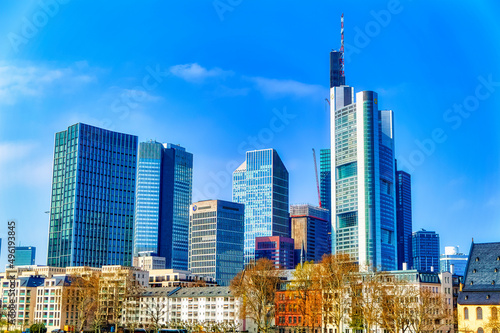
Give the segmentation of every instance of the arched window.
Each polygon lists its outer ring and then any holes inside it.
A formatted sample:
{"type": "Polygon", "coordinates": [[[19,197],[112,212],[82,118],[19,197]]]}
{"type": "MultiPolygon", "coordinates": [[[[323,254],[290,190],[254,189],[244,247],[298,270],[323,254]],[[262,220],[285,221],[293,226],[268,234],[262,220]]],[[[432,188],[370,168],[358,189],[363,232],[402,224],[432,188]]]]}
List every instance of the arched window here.
{"type": "MultiPolygon", "coordinates": [[[[483,318],[482,308],[481,307],[477,307],[476,312],[476,319],[478,320],[482,320],[483,318]]],[[[478,332],[479,333],[479,329],[478,332]]]]}
{"type": "Polygon", "coordinates": [[[491,311],[491,315],[492,319],[497,320],[498,318],[498,313],[497,308],[493,307],[491,311]]]}
{"type": "Polygon", "coordinates": [[[484,333],[484,331],[480,326],[477,331],[477,333],[484,333]]]}
{"type": "Polygon", "coordinates": [[[467,307],[465,307],[464,310],[464,319],[467,320],[469,319],[469,312],[467,307]]]}

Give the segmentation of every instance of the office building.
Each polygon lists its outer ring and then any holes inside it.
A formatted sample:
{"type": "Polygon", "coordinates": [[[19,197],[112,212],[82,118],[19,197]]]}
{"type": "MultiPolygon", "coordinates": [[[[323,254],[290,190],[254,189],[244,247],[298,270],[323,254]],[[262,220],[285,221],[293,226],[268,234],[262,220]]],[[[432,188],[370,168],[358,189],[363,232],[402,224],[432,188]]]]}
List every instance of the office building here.
{"type": "Polygon", "coordinates": [[[134,207],[137,154],[137,136],[119,133],[83,124],[78,123],[63,131],[55,134],[55,143],[52,190],[47,265],[56,267],[79,266],[99,267],[105,265],[123,265],[130,266],[132,262],[132,250],[134,207]]]}
{"type": "Polygon", "coordinates": [[[255,237],[277,236],[290,237],[290,232],[288,208],[289,204],[289,177],[288,172],[275,149],[265,149],[247,152],[245,161],[233,172],[232,197],[234,202],[245,204],[244,251],[245,265],[255,258],[255,237]]]}
{"type": "Polygon", "coordinates": [[[331,253],[333,248],[331,248],[332,242],[331,238],[332,236],[332,231],[331,204],[331,156],[330,149],[320,149],[320,194],[321,204],[322,208],[328,209],[329,213],[329,218],[330,224],[328,228],[328,232],[330,236],[330,241],[328,245],[328,252],[331,253]]]}
{"type": "Polygon", "coordinates": [[[427,231],[423,229],[421,231],[413,232],[412,235],[412,244],[413,268],[421,272],[438,272],[440,268],[439,263],[440,254],[439,247],[440,249],[439,235],[433,231],[427,231]]]}
{"type": "Polygon", "coordinates": [[[164,257],[160,257],[152,255],[148,253],[146,254],[142,254],[142,252],[140,256],[134,256],[133,259],[133,267],[137,268],[137,269],[149,271],[152,270],[160,269],[164,269],[166,265],[166,260],[164,257]]]}
{"type": "Polygon", "coordinates": [[[403,171],[396,171],[396,209],[397,231],[398,270],[402,270],[403,263],[407,263],[407,267],[413,267],[412,256],[411,238],[412,230],[412,214],[411,191],[411,175],[403,171]]]}
{"type": "Polygon", "coordinates": [[[332,191],[331,198],[332,202],[333,238],[335,251],[349,254],[363,266],[369,266],[385,270],[394,270],[397,266],[395,195],[395,174],[393,112],[389,110],[378,110],[378,97],[375,92],[365,91],[356,94],[356,102],[352,102],[352,87],[332,87],[331,131],[332,191]],[[335,186],[332,184],[335,176],[335,186]]]}
{"type": "Polygon", "coordinates": [[[172,269],[154,269],[148,271],[149,275],[149,286],[153,288],[176,287],[209,286],[217,286],[216,280],[211,276],[203,275],[205,276],[196,275],[189,271],[180,270],[172,269]]]}
{"type": "Polygon", "coordinates": [[[14,266],[20,266],[35,265],[36,249],[36,247],[28,246],[29,247],[18,246],[20,247],[15,247],[15,255],[14,266]]]}
{"type": "Polygon", "coordinates": [[[295,269],[294,246],[294,240],[291,238],[279,236],[271,236],[269,237],[256,237],[255,242],[255,259],[257,260],[262,258],[266,258],[274,262],[276,268],[281,269],[295,269]]]}
{"type": "Polygon", "coordinates": [[[147,255],[156,256],[165,258],[165,268],[170,268],[186,270],[188,266],[188,251],[189,207],[192,195],[192,179],[193,155],[180,146],[171,144],[163,144],[153,141],[140,143],[139,148],[135,215],[134,222],[134,256],[147,255]]]}
{"type": "Polygon", "coordinates": [[[318,262],[321,261],[323,255],[329,253],[329,246],[331,239],[329,232],[330,228],[329,211],[330,210],[303,204],[305,205],[290,205],[291,231],[291,237],[294,241],[295,255],[295,267],[299,262],[312,261],[318,262]]]}
{"type": "Polygon", "coordinates": [[[192,204],[190,208],[189,243],[189,270],[194,274],[201,276],[212,276],[220,286],[229,286],[231,280],[242,270],[244,265],[243,258],[244,226],[244,205],[237,203],[220,200],[207,200],[192,204]]]}
{"type": "Polygon", "coordinates": [[[440,255],[440,268],[441,272],[450,272],[456,275],[464,277],[465,271],[467,265],[468,255],[459,252],[458,247],[452,246],[446,246],[445,249],[445,253],[440,255]]]}

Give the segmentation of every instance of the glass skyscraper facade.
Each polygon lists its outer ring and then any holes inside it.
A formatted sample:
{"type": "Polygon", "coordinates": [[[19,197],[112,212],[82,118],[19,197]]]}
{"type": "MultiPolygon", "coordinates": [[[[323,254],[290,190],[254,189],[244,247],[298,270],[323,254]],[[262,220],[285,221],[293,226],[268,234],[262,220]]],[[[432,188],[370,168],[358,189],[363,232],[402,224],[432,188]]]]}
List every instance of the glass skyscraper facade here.
{"type": "Polygon", "coordinates": [[[412,233],[412,245],[413,267],[420,272],[439,272],[440,268],[440,245],[439,236],[436,232],[423,230],[412,233]]]}
{"type": "Polygon", "coordinates": [[[255,242],[255,259],[257,260],[263,258],[268,259],[273,262],[277,269],[285,269],[289,270],[295,268],[295,260],[294,239],[288,237],[276,236],[272,236],[268,237],[256,237],[255,242]]]}
{"type": "Polygon", "coordinates": [[[367,265],[378,269],[395,270],[397,266],[395,192],[395,170],[394,147],[393,112],[389,110],[378,110],[378,95],[370,90],[356,93],[356,102],[353,98],[353,88],[346,86],[333,86],[331,90],[331,167],[332,183],[331,187],[332,235],[332,250],[349,254],[363,266],[367,265]]]}
{"type": "Polygon", "coordinates": [[[193,274],[213,277],[219,285],[225,286],[229,286],[231,280],[243,269],[244,263],[243,258],[244,228],[244,205],[237,203],[220,200],[209,200],[197,202],[191,205],[190,214],[189,239],[189,269],[193,274]]]}
{"type": "Polygon", "coordinates": [[[245,204],[244,255],[246,264],[255,259],[255,237],[275,236],[290,237],[289,216],[288,212],[289,206],[289,177],[288,172],[275,149],[265,149],[246,152],[246,160],[233,173],[233,181],[232,196],[234,202],[245,204]]]}
{"type": "Polygon", "coordinates": [[[55,142],[53,175],[47,265],[56,267],[79,266],[99,267],[103,265],[131,265],[132,256],[133,224],[137,153],[137,137],[78,123],[61,132],[56,133],[55,142]]]}
{"type": "Polygon", "coordinates": [[[14,266],[16,266],[35,265],[36,249],[36,248],[31,246],[27,247],[23,246],[18,246],[20,247],[15,247],[15,255],[14,266]]]}
{"type": "Polygon", "coordinates": [[[166,258],[166,268],[187,270],[188,262],[189,207],[191,203],[192,193],[192,179],[193,155],[180,146],[171,144],[165,144],[152,141],[140,143],[137,176],[136,207],[134,223],[134,256],[143,255],[152,255],[166,258]]]}
{"type": "MultiPolygon", "coordinates": [[[[332,232],[331,217],[331,154],[330,149],[320,149],[320,195],[322,207],[328,209],[329,219],[328,233],[331,239],[332,232]]],[[[332,240],[330,239],[328,246],[328,252],[331,253],[332,251],[332,240]]]]}
{"type": "Polygon", "coordinates": [[[465,271],[467,264],[468,259],[468,255],[459,252],[458,247],[452,246],[446,246],[445,249],[445,253],[440,255],[440,272],[451,272],[456,275],[463,276],[465,275],[465,271]]]}
{"type": "Polygon", "coordinates": [[[397,224],[397,238],[398,260],[398,268],[399,270],[403,269],[403,263],[407,263],[407,267],[413,267],[411,238],[412,232],[412,215],[411,192],[411,175],[403,171],[396,171],[396,202],[397,224]]]}

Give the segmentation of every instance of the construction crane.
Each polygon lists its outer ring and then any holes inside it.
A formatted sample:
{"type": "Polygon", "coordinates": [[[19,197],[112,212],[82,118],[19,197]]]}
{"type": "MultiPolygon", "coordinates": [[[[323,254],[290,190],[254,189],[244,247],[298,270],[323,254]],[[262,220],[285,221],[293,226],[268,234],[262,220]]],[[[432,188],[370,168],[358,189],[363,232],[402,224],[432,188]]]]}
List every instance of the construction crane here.
{"type": "Polygon", "coordinates": [[[318,176],[318,172],[317,165],[315,149],[314,148],[312,149],[313,153],[314,163],[316,179],[317,189],[318,195],[319,207],[322,208],[321,197],[320,192],[320,188],[318,176]]]}

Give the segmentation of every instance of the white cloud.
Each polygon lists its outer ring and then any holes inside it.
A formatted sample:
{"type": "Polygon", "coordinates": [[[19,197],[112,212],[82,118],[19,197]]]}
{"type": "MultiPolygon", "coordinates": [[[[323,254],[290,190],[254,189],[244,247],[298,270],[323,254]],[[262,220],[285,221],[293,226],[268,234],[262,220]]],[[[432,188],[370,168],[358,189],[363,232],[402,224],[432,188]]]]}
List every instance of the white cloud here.
{"type": "Polygon", "coordinates": [[[223,78],[230,76],[234,74],[232,71],[228,71],[217,68],[207,69],[203,67],[196,63],[189,64],[177,65],[170,67],[170,73],[185,80],[189,82],[199,83],[204,81],[205,79],[218,77],[223,78]]]}
{"type": "MultiPolygon", "coordinates": [[[[59,86],[64,91],[73,86],[83,84],[87,84],[95,80],[95,76],[87,73],[83,74],[71,67],[59,68],[51,68],[31,65],[25,66],[0,63],[0,104],[14,104],[20,99],[28,97],[40,97],[44,95],[48,89],[59,86]]],[[[76,67],[82,68],[80,63],[76,67]]]]}
{"type": "Polygon", "coordinates": [[[249,79],[256,84],[256,89],[263,93],[266,97],[277,97],[290,96],[302,98],[304,97],[323,98],[329,94],[323,86],[319,85],[307,84],[293,80],[286,80],[272,79],[261,77],[254,77],[249,79]]]}

